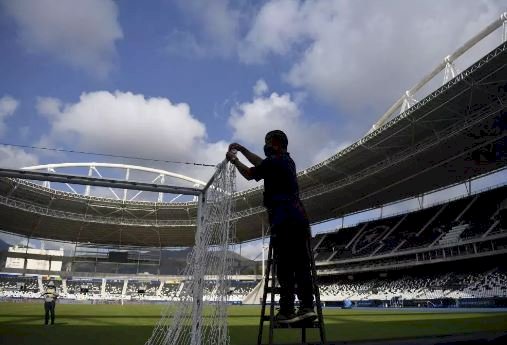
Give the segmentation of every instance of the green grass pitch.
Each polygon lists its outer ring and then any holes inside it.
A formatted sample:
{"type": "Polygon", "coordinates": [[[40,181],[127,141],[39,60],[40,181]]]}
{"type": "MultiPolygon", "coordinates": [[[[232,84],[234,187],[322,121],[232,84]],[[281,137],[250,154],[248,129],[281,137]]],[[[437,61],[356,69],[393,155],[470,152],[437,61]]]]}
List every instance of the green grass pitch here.
{"type": "MultiPolygon", "coordinates": [[[[160,305],[72,305],[58,304],[56,310],[56,326],[43,326],[43,305],[30,303],[0,303],[0,344],[61,345],[142,345],[148,338],[164,307],[160,305]]],[[[349,340],[381,339],[462,333],[481,331],[507,331],[507,313],[493,312],[419,312],[399,310],[358,310],[324,309],[324,315],[328,340],[344,341],[349,340]]],[[[234,306],[229,309],[229,326],[232,345],[256,344],[260,308],[255,306],[234,306]]],[[[275,342],[300,342],[300,330],[275,330],[275,342]]],[[[318,330],[308,330],[309,341],[318,341],[318,330]]],[[[264,333],[267,336],[267,326],[264,333]]]]}

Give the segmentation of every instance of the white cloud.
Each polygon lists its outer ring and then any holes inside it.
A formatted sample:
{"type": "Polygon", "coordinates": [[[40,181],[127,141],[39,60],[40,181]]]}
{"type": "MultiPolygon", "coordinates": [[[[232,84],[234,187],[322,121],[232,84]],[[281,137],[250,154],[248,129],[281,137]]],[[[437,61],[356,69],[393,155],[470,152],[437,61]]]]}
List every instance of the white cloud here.
{"type": "Polygon", "coordinates": [[[261,96],[266,93],[269,89],[267,84],[263,79],[259,79],[256,83],[253,88],[254,96],[261,96]]]}
{"type": "MultiPolygon", "coordinates": [[[[0,167],[17,169],[29,165],[37,164],[38,159],[35,155],[26,152],[22,149],[16,147],[6,146],[0,146],[0,167]]],[[[19,105],[19,101],[10,96],[6,95],[0,98],[0,137],[5,130],[4,118],[5,118],[14,114],[19,105]]]]}
{"type": "Polygon", "coordinates": [[[166,98],[146,98],[142,95],[130,93],[99,91],[88,93],[83,93],[78,103],[65,105],[59,109],[59,100],[44,98],[38,99],[37,108],[41,114],[49,115],[51,120],[51,129],[50,138],[54,141],[72,142],[82,149],[94,151],[105,151],[142,156],[163,157],[178,159],[185,157],[199,141],[205,137],[205,126],[193,117],[187,103],[173,104],[166,98]]]}
{"type": "Polygon", "coordinates": [[[13,114],[17,108],[19,104],[19,101],[8,95],[6,95],[1,98],[0,99],[0,118],[3,118],[9,116],[13,114]]]}
{"type": "MultiPolygon", "coordinates": [[[[139,94],[117,91],[113,93],[105,91],[82,93],[77,103],[65,104],[54,98],[38,98],[36,106],[39,113],[47,119],[50,125],[50,132],[41,138],[39,144],[50,147],[64,147],[84,151],[176,161],[201,162],[215,164],[223,160],[229,141],[223,140],[208,142],[205,125],[192,114],[189,105],[184,103],[175,104],[166,98],[149,98],[139,94]]],[[[259,97],[254,97],[252,101],[239,104],[232,108],[228,121],[233,130],[232,140],[237,140],[261,154],[265,134],[271,129],[283,129],[289,137],[289,149],[300,170],[334,153],[345,144],[334,141],[331,131],[320,123],[311,123],[305,120],[297,103],[292,100],[289,94],[273,94],[259,97]]],[[[170,165],[153,162],[135,162],[129,163],[152,166],[180,173],[206,181],[213,172],[213,168],[200,168],[190,165],[170,165]]],[[[254,186],[238,178],[238,189],[254,186]]],[[[117,162],[119,158],[111,158],[110,162],[117,162]]]]}
{"type": "Polygon", "coordinates": [[[177,3],[184,14],[195,21],[200,27],[199,32],[193,32],[178,30],[174,30],[169,36],[169,43],[167,47],[168,51],[174,54],[196,57],[200,57],[212,55],[225,57],[230,56],[235,53],[237,44],[239,40],[239,26],[241,18],[245,15],[231,5],[228,0],[216,0],[212,1],[200,0],[178,0],[177,3]]]}
{"type": "MultiPolygon", "coordinates": [[[[274,0],[266,2],[258,12],[240,46],[239,56],[245,63],[262,62],[272,55],[282,56],[288,60],[290,65],[285,77],[292,86],[305,88],[318,97],[340,108],[364,114],[365,110],[378,117],[407,89],[417,82],[447,55],[499,16],[505,8],[501,1],[452,0],[439,2],[438,6],[431,2],[390,0],[386,1],[302,1],[274,0]]],[[[459,67],[463,67],[500,42],[498,34],[459,67]]],[[[358,120],[369,122],[375,119],[365,119],[363,114],[358,120]]]]}
{"type": "Polygon", "coordinates": [[[0,99],[0,135],[4,129],[4,125],[3,121],[8,117],[14,114],[14,113],[19,105],[19,101],[8,95],[6,95],[1,98],[0,99]]]}
{"type": "MultiPolygon", "coordinates": [[[[254,4],[224,0],[208,2],[202,0],[177,1],[190,21],[200,23],[197,31],[174,31],[170,50],[192,56],[215,56],[230,57],[236,54],[243,63],[269,63],[273,57],[284,61],[287,68],[279,72],[282,79],[298,90],[292,93],[294,99],[296,94],[309,95],[339,110],[342,124],[337,135],[348,141],[363,135],[371,126],[404,92],[415,84],[449,54],[499,16],[506,9],[501,0],[448,0],[439,2],[438,6],[425,1],[388,0],[384,1],[368,0],[361,1],[321,0],[308,1],[272,0],[254,4]]],[[[458,68],[462,70],[500,42],[500,33],[496,32],[457,61],[458,68]]],[[[419,100],[442,83],[438,78],[415,96],[419,100]]]]}
{"type": "Polygon", "coordinates": [[[56,116],[60,113],[60,110],[62,106],[62,102],[58,99],[49,97],[44,97],[40,98],[37,98],[36,107],[37,112],[40,114],[47,116],[47,117],[56,116]]]}
{"type": "MultiPolygon", "coordinates": [[[[204,124],[194,117],[187,103],[174,104],[168,98],[148,98],[143,95],[117,91],[113,93],[105,91],[82,93],[78,102],[71,104],[62,104],[60,100],[52,98],[39,98],[36,106],[39,113],[47,118],[50,124],[50,132],[42,138],[40,144],[49,147],[59,146],[92,152],[160,159],[164,160],[200,162],[215,164],[224,159],[228,143],[221,141],[210,143],[206,140],[206,129],[204,124]]],[[[157,167],[176,172],[184,173],[191,177],[206,180],[212,173],[212,169],[198,168],[192,166],[170,165],[154,162],[136,161],[131,163],[141,165],[157,167]]],[[[111,158],[110,162],[117,162],[119,158],[111,158]]]]}
{"type": "Polygon", "coordinates": [[[233,129],[233,139],[249,147],[261,154],[265,135],[269,130],[280,129],[287,134],[289,141],[288,149],[300,170],[309,166],[314,163],[335,153],[337,148],[345,146],[335,141],[329,128],[320,123],[305,120],[298,104],[292,100],[289,94],[280,95],[275,92],[263,97],[254,97],[253,101],[240,104],[233,108],[229,120],[229,124],[233,129]]]}
{"type": "Polygon", "coordinates": [[[35,155],[28,153],[21,149],[14,147],[4,146],[0,146],[0,167],[4,168],[8,168],[17,169],[27,166],[34,165],[38,164],[38,159],[35,155]]]}
{"type": "Polygon", "coordinates": [[[267,132],[274,129],[282,129],[287,131],[287,127],[295,124],[302,114],[296,103],[292,101],[289,94],[279,95],[275,92],[265,98],[256,98],[251,102],[243,103],[234,108],[228,123],[234,128],[234,139],[241,139],[245,144],[256,145],[264,145],[264,137],[267,132]]]}
{"type": "Polygon", "coordinates": [[[283,55],[289,53],[293,44],[299,40],[304,38],[304,23],[297,22],[302,19],[300,13],[300,1],[283,0],[281,1],[269,1],[263,5],[257,14],[249,31],[241,43],[238,52],[240,58],[243,62],[250,63],[264,61],[268,54],[276,54],[283,55]]]}
{"type": "Polygon", "coordinates": [[[63,1],[59,0],[20,0],[16,1],[2,0],[1,4],[5,10],[16,22],[21,43],[28,51],[47,55],[79,68],[83,68],[99,77],[105,77],[113,67],[113,60],[116,54],[115,42],[123,37],[123,33],[118,21],[118,7],[112,0],[63,1]]]}
{"type": "Polygon", "coordinates": [[[8,95],[6,95],[1,98],[0,99],[0,135],[2,135],[5,130],[5,126],[4,121],[6,117],[13,115],[19,105],[19,101],[8,95]]]}

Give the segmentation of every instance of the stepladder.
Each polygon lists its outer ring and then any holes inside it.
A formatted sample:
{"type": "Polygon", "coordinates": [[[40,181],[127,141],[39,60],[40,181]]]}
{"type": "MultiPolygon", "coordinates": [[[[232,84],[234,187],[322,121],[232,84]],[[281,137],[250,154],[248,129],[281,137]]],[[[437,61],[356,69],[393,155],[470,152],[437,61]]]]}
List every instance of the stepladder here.
{"type": "Polygon", "coordinates": [[[317,277],[315,263],[310,244],[310,239],[308,238],[306,248],[310,262],[312,291],[315,301],[315,306],[317,314],[316,318],[307,319],[292,323],[285,323],[277,322],[275,315],[276,296],[280,296],[281,288],[276,280],[277,274],[276,256],[277,254],[273,245],[273,235],[271,235],[268,251],[268,257],[264,277],[264,286],[261,304],[261,313],[258,334],[258,338],[257,345],[263,345],[263,339],[264,321],[269,322],[268,341],[267,345],[274,345],[274,330],[284,328],[301,329],[301,344],[307,344],[307,329],[318,329],[320,341],[318,344],[327,344],[326,339],[322,309],[319,290],[317,283],[317,277]],[[269,314],[266,313],[266,307],[269,298],[269,314]]]}

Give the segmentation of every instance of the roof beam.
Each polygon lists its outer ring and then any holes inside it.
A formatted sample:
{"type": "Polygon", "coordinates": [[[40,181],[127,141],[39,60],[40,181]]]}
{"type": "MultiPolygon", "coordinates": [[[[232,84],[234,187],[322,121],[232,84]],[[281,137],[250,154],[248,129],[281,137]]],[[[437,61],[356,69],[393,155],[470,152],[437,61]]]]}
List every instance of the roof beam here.
{"type": "Polygon", "coordinates": [[[195,195],[199,195],[203,190],[196,188],[172,186],[149,183],[111,179],[74,175],[62,174],[47,172],[30,171],[26,170],[0,168],[0,177],[4,177],[31,180],[56,182],[83,185],[88,185],[113,188],[137,190],[175,194],[195,195]]]}
{"type": "Polygon", "coordinates": [[[368,133],[368,134],[384,125],[390,119],[397,109],[399,109],[403,105],[405,101],[412,97],[423,87],[449,65],[451,65],[458,58],[494,31],[502,26],[507,20],[507,12],[506,12],[466,42],[454,52],[446,57],[428,74],[420,81],[410,89],[405,92],[380,118],[372,127],[368,133]]]}

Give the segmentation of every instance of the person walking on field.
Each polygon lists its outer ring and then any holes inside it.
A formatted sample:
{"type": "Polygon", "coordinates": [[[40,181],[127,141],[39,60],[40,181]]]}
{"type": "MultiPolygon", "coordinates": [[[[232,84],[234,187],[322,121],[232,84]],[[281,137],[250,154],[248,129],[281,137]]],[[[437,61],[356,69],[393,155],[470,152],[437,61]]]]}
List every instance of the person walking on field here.
{"type": "Polygon", "coordinates": [[[281,288],[280,299],[280,309],[275,320],[280,323],[291,323],[309,319],[315,319],[311,273],[311,255],[308,247],[311,234],[309,222],[306,212],[299,197],[299,189],[296,172],[296,166],[287,149],[288,145],[288,139],[285,133],[279,129],[266,133],[264,151],[266,158],[262,159],[238,143],[229,144],[229,150],[226,154],[226,159],[236,167],[242,176],[248,180],[264,180],[264,195],[263,202],[268,212],[274,251],[274,259],[277,270],[277,277],[281,288]],[[248,167],[240,162],[236,154],[239,151],[254,167],[248,167]],[[300,303],[296,314],[294,306],[296,292],[300,303]]]}
{"type": "Polygon", "coordinates": [[[49,320],[49,316],[51,316],[51,325],[54,325],[55,317],[55,311],[56,299],[58,298],[59,294],[57,293],[55,285],[53,281],[50,281],[47,286],[46,289],[42,295],[44,298],[45,320],[45,325],[48,325],[49,320]]]}

